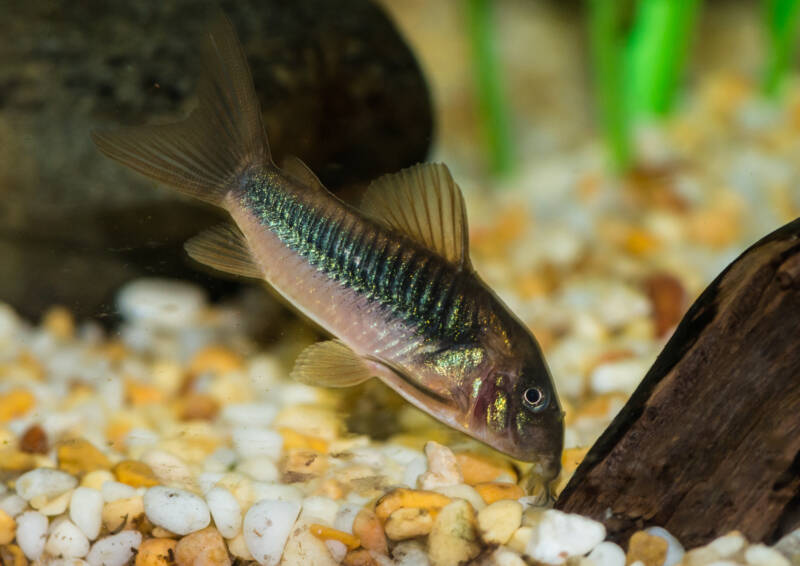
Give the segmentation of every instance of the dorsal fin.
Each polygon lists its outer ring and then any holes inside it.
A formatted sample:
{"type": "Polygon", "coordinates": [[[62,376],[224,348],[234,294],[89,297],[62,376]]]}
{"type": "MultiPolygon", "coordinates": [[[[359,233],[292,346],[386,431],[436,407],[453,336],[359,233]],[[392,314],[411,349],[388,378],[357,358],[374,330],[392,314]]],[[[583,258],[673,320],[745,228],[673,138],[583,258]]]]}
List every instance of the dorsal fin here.
{"type": "Polygon", "coordinates": [[[244,236],[238,228],[231,224],[221,224],[202,232],[185,243],[184,247],[188,253],[194,260],[207,265],[219,271],[252,278],[263,278],[262,272],[253,258],[244,236]]]}
{"type": "Polygon", "coordinates": [[[343,343],[337,340],[330,340],[313,344],[302,351],[296,360],[295,365],[291,373],[293,379],[306,384],[324,387],[346,387],[356,385],[370,379],[373,375],[360,357],[343,343]]]}
{"type": "Polygon", "coordinates": [[[361,206],[364,213],[403,233],[462,268],[469,268],[468,231],[466,212],[462,193],[444,164],[420,164],[395,173],[384,176],[372,182],[366,192],[361,206]]]}
{"type": "Polygon", "coordinates": [[[314,189],[322,190],[327,192],[327,190],[315,174],[299,157],[292,155],[287,155],[282,162],[281,167],[284,172],[294,177],[304,184],[314,189]]]}

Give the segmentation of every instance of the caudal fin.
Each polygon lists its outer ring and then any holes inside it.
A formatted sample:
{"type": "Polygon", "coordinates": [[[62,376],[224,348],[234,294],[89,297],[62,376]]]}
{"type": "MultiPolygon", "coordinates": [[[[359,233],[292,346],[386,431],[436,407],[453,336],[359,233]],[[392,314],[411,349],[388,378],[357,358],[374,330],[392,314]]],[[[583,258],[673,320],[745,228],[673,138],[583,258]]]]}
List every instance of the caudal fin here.
{"type": "Polygon", "coordinates": [[[198,89],[198,106],[185,121],[168,125],[132,127],[110,132],[92,132],[92,137],[99,150],[109,157],[145,175],[188,195],[218,205],[230,188],[231,182],[247,167],[271,162],[269,147],[263,125],[261,111],[245,56],[232,25],[224,14],[220,14],[206,35],[203,47],[205,59],[205,75],[198,89]]]}

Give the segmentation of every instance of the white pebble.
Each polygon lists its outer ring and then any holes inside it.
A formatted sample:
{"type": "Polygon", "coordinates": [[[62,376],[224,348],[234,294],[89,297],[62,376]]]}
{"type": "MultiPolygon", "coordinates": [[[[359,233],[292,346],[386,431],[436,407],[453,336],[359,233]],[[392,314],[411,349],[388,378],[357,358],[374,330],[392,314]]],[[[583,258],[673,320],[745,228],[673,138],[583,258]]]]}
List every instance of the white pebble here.
{"type": "Polygon", "coordinates": [[[347,546],[341,542],[337,540],[330,539],[325,541],[325,544],[331,556],[335,562],[339,563],[343,560],[347,553],[347,546]]]}
{"type": "Polygon", "coordinates": [[[339,508],[333,523],[333,527],[338,530],[351,534],[352,534],[352,529],[355,518],[361,510],[363,506],[352,503],[344,503],[339,508]]]}
{"type": "Polygon", "coordinates": [[[60,556],[66,558],[80,558],[85,556],[89,552],[90,544],[85,534],[71,521],[65,519],[57,522],[51,532],[47,540],[45,548],[48,553],[53,556],[60,556]]]}
{"type": "Polygon", "coordinates": [[[267,403],[253,403],[235,403],[227,405],[221,411],[220,416],[223,420],[235,426],[248,427],[267,427],[271,425],[274,420],[278,410],[275,405],[267,403]]]}
{"type": "Polygon", "coordinates": [[[218,530],[224,538],[233,538],[241,531],[242,521],[242,515],[241,508],[238,502],[228,489],[221,487],[213,487],[206,495],[206,499],[211,515],[218,530]]]}
{"type": "Polygon", "coordinates": [[[454,455],[451,449],[433,441],[428,441],[425,446],[425,452],[427,459],[428,471],[423,474],[419,477],[419,484],[422,489],[429,490],[463,483],[463,478],[454,455]]]}
{"type": "Polygon", "coordinates": [[[219,472],[227,472],[236,462],[238,457],[235,451],[226,447],[220,447],[207,457],[204,462],[204,469],[208,472],[216,473],[219,472]]]}
{"type": "Polygon", "coordinates": [[[600,523],[576,514],[569,514],[559,511],[550,509],[543,512],[539,521],[533,527],[532,534],[525,550],[525,554],[537,561],[549,564],[560,564],[566,561],[567,557],[587,554],[605,538],[605,527],[600,523]]]}
{"type": "Polygon", "coordinates": [[[685,554],[685,549],[676,537],[675,537],[665,529],[661,527],[650,527],[644,530],[649,534],[660,537],[667,541],[668,545],[665,560],[662,566],[673,566],[679,563],[685,554]]]}
{"type": "Polygon", "coordinates": [[[410,540],[401,542],[394,546],[392,553],[392,557],[396,562],[397,566],[428,566],[430,563],[425,550],[419,542],[415,540],[410,540]]]}
{"type": "Polygon", "coordinates": [[[282,436],[277,432],[271,429],[250,427],[239,427],[233,430],[232,437],[233,444],[235,451],[244,458],[251,458],[261,456],[266,456],[274,461],[280,458],[283,442],[282,436]]]}
{"type": "Polygon", "coordinates": [[[304,495],[300,488],[294,485],[274,483],[269,483],[254,481],[251,485],[253,497],[254,501],[267,500],[294,501],[298,502],[302,501],[304,495]]]}
{"type": "Polygon", "coordinates": [[[243,530],[246,545],[256,561],[263,566],[275,566],[279,562],[291,530],[300,512],[301,506],[298,502],[270,500],[263,500],[251,507],[245,516],[243,530]]]}
{"type": "Polygon", "coordinates": [[[10,494],[0,498],[0,510],[4,511],[13,518],[25,511],[28,505],[26,500],[17,494],[10,494]]]}
{"type": "Polygon", "coordinates": [[[208,506],[202,498],[190,492],[181,489],[156,486],[148,489],[144,496],[144,505],[145,513],[152,523],[176,534],[185,535],[204,528],[210,523],[210,515],[208,506]]]}
{"type": "Polygon", "coordinates": [[[649,359],[642,359],[635,358],[600,364],[591,372],[590,381],[592,390],[598,394],[618,391],[628,393],[633,392],[645,375],[651,365],[649,359]]]}
{"type": "Polygon", "coordinates": [[[305,498],[302,504],[302,511],[301,518],[307,522],[318,523],[330,526],[334,524],[339,508],[339,504],[331,498],[322,496],[313,496],[305,498]]]}
{"type": "Polygon", "coordinates": [[[751,566],[790,566],[790,561],[779,552],[779,551],[762,544],[755,544],[748,547],[744,555],[746,563],[751,566]]]}
{"type": "Polygon", "coordinates": [[[273,482],[278,481],[280,474],[278,469],[271,456],[264,455],[248,458],[243,461],[236,467],[236,471],[245,474],[255,480],[266,482],[273,482]]]}
{"type": "Polygon", "coordinates": [[[178,328],[187,326],[195,321],[201,309],[205,306],[206,300],[204,292],[197,286],[180,281],[154,278],[142,278],[129,283],[122,288],[117,296],[117,305],[123,316],[130,321],[147,323],[166,328],[178,328]]]}
{"type": "Polygon", "coordinates": [[[86,487],[78,487],[74,492],[71,499],[69,509],[69,516],[72,521],[90,540],[94,540],[99,534],[102,522],[102,513],[104,501],[102,493],[98,490],[86,487]]]}
{"type": "Polygon", "coordinates": [[[80,558],[60,558],[56,559],[53,559],[48,562],[46,566],[88,566],[88,563],[84,560],[80,558]]]}
{"type": "Polygon", "coordinates": [[[130,530],[126,530],[114,535],[105,537],[95,542],[90,551],[86,557],[86,562],[91,566],[125,566],[134,556],[142,541],[142,534],[137,531],[130,530]]]}
{"type": "Polygon", "coordinates": [[[16,540],[20,548],[28,559],[35,560],[40,557],[44,550],[47,538],[48,522],[48,518],[36,511],[28,511],[16,518],[17,526],[16,540]]]}
{"type": "Polygon", "coordinates": [[[427,471],[427,459],[423,456],[415,456],[405,467],[403,477],[403,482],[407,487],[416,488],[420,477],[427,471]]]}
{"type": "Polygon", "coordinates": [[[525,561],[516,552],[504,547],[498,547],[490,555],[492,566],[526,566],[525,561]]]}
{"type": "Polygon", "coordinates": [[[706,545],[706,548],[716,553],[719,558],[727,558],[731,557],[746,547],[747,542],[743,535],[737,531],[732,531],[712,541],[706,545]]]}
{"type": "Polygon", "coordinates": [[[50,499],[58,496],[74,488],[77,484],[76,478],[64,472],[58,470],[47,468],[37,468],[26,473],[19,477],[16,482],[16,490],[19,495],[27,500],[40,496],[50,499]]]}
{"type": "Polygon", "coordinates": [[[153,450],[143,455],[141,461],[148,465],[161,483],[175,487],[186,488],[192,489],[195,485],[195,481],[194,476],[189,468],[181,458],[169,452],[158,450],[153,450]]]}
{"type": "Polygon", "coordinates": [[[226,474],[222,472],[203,472],[197,476],[197,482],[200,488],[200,493],[206,494],[222,480],[225,478],[226,474]]]}
{"type": "Polygon", "coordinates": [[[135,488],[126,484],[114,480],[110,481],[106,481],[102,484],[101,491],[103,499],[107,504],[121,499],[127,499],[137,495],[135,488]]]}
{"type": "Polygon", "coordinates": [[[626,562],[626,555],[622,548],[613,542],[605,541],[599,544],[589,553],[588,558],[592,561],[595,566],[625,566],[626,562]]]}

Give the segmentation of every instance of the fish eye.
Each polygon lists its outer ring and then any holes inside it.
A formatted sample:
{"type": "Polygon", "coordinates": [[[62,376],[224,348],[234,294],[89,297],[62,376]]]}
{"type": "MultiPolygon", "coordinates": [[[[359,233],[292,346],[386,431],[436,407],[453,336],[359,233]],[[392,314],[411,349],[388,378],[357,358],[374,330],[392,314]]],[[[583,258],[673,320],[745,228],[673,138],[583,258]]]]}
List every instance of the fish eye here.
{"type": "Polygon", "coordinates": [[[525,407],[534,412],[538,412],[546,407],[548,403],[547,397],[541,388],[537,387],[532,387],[525,390],[523,394],[523,403],[525,407]]]}

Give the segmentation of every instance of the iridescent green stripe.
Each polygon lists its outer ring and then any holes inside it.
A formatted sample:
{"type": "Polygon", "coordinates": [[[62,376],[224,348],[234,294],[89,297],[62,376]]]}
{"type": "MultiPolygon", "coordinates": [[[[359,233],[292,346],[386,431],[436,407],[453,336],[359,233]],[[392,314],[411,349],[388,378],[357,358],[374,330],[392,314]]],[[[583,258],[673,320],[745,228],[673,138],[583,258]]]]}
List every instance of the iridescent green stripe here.
{"type": "Polygon", "coordinates": [[[479,331],[478,309],[468,297],[465,278],[458,278],[455,269],[433,254],[413,247],[396,235],[384,233],[366,221],[361,221],[339,209],[339,217],[325,217],[291,191],[273,187],[281,179],[265,175],[252,178],[246,186],[241,199],[243,205],[257,216],[260,222],[290,248],[334,280],[378,302],[393,314],[416,326],[428,337],[462,339],[479,331]]]}

